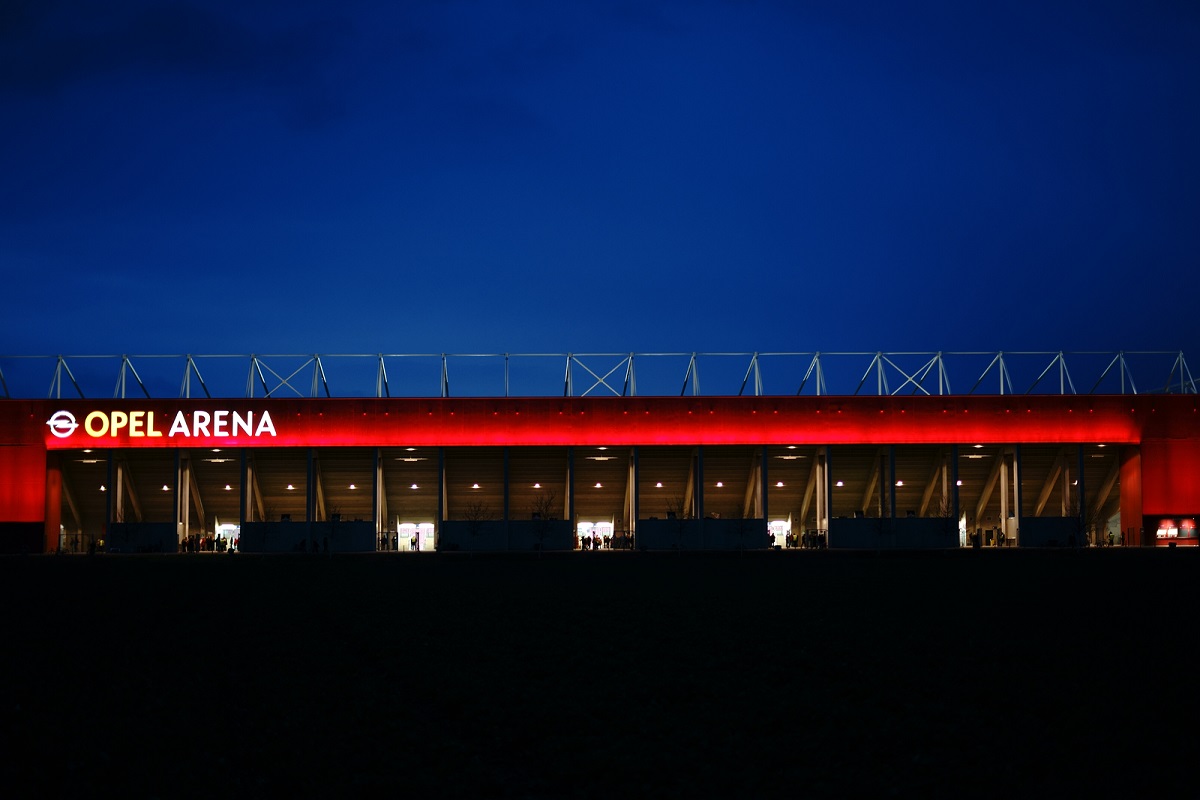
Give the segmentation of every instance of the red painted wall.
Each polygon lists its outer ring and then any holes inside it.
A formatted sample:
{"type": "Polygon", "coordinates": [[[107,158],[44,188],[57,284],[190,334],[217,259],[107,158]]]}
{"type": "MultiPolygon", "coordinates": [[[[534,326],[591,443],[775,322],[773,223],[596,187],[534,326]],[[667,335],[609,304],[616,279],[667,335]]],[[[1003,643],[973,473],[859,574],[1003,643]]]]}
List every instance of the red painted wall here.
{"type": "Polygon", "coordinates": [[[365,446],[840,444],[1104,443],[1141,446],[1140,456],[1122,466],[1122,496],[1150,515],[1200,512],[1200,397],[1138,396],[804,397],[751,397],[335,399],[98,400],[0,401],[0,522],[46,521],[47,450],[102,448],[365,446]],[[215,435],[211,421],[208,435],[169,435],[173,419],[181,410],[190,427],[199,411],[215,418],[217,410],[254,415],[254,427],[268,412],[276,435],[215,435]],[[143,412],[141,432],[162,434],[131,436],[127,425],[114,435],[88,436],[83,424],[91,412],[102,412],[110,424],[114,412],[143,412]],[[78,428],[59,427],[60,438],[47,423],[59,411],[71,413],[78,428]]]}
{"type": "Polygon", "coordinates": [[[1200,441],[1194,438],[1184,439],[1154,439],[1144,441],[1141,447],[1142,457],[1143,515],[1167,515],[1190,514],[1200,510],[1200,441]]]}
{"type": "Polygon", "coordinates": [[[0,401],[0,522],[43,522],[46,469],[46,450],[42,433],[45,411],[40,401],[5,401],[0,401]]]}
{"type": "Polygon", "coordinates": [[[42,401],[38,420],[20,422],[27,436],[30,430],[50,449],[79,449],[90,447],[400,446],[734,444],[932,444],[1101,442],[1132,445],[1152,436],[1200,437],[1200,416],[1193,396],[1135,397],[923,397],[916,397],[568,398],[362,399],[104,400],[42,401]],[[177,412],[194,421],[197,410],[214,417],[218,410],[254,415],[255,427],[265,410],[271,417],[276,436],[212,435],[186,436],[168,434],[177,412]],[[95,438],[85,433],[84,422],[90,412],[144,412],[141,434],[154,431],[163,435],[130,437],[128,428],[95,438]],[[71,413],[79,428],[59,439],[46,423],[57,410],[71,413]],[[149,411],[154,413],[153,429],[148,425],[149,411]]]}

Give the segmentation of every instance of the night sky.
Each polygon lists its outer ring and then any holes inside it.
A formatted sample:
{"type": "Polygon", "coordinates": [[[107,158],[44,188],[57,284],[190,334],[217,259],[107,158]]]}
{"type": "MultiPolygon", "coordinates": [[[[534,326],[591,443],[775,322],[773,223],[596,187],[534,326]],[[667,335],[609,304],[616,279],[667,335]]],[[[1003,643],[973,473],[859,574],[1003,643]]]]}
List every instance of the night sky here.
{"type": "Polygon", "coordinates": [[[1192,2],[834,2],[338,2],[8,0],[0,9],[0,353],[268,353],[921,350],[1179,350],[1196,353],[1197,255],[1200,251],[1200,6],[1192,2]]]}

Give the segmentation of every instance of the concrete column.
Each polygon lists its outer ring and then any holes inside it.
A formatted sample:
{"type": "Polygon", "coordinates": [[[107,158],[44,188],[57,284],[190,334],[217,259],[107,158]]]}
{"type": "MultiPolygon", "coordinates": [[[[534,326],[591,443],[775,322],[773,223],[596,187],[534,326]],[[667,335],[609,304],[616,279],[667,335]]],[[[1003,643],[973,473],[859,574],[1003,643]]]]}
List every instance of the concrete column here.
{"type": "Polygon", "coordinates": [[[1022,499],[1020,477],[1021,447],[1018,443],[1014,449],[1012,485],[1013,485],[1013,510],[1014,526],[1013,535],[1016,545],[1020,543],[1020,525],[1022,510],[1022,499]]]}
{"type": "Polygon", "coordinates": [[[760,502],[759,507],[760,512],[768,533],[770,529],[769,507],[768,500],[769,496],[768,469],[768,457],[767,446],[761,447],[761,463],[759,489],[760,502]]]}
{"type": "Polygon", "coordinates": [[[62,481],[61,453],[52,451],[46,453],[46,479],[44,517],[44,552],[49,553],[55,552],[59,546],[60,540],[62,493],[62,481]]]}
{"type": "Polygon", "coordinates": [[[239,526],[244,525],[247,521],[247,511],[250,504],[249,496],[250,488],[247,452],[244,447],[241,452],[239,499],[239,526]]]}
{"type": "Polygon", "coordinates": [[[1007,537],[1008,527],[1009,505],[1009,475],[1008,454],[1003,451],[1000,456],[1002,460],[1000,472],[1000,522],[999,526],[1000,536],[1007,537]]]}
{"type": "Polygon", "coordinates": [[[631,495],[631,505],[628,536],[633,537],[633,543],[636,544],[636,536],[637,522],[640,512],[640,488],[639,447],[633,446],[631,453],[631,473],[630,477],[631,495]]]}
{"type": "Polygon", "coordinates": [[[187,537],[189,533],[190,513],[190,499],[191,479],[190,460],[181,451],[176,451],[177,466],[176,499],[178,536],[187,537]]]}
{"type": "Polygon", "coordinates": [[[1143,518],[1142,475],[1140,445],[1121,446],[1119,455],[1120,461],[1119,489],[1120,493],[1120,519],[1125,546],[1155,546],[1154,533],[1147,539],[1143,531],[1143,518]]]}

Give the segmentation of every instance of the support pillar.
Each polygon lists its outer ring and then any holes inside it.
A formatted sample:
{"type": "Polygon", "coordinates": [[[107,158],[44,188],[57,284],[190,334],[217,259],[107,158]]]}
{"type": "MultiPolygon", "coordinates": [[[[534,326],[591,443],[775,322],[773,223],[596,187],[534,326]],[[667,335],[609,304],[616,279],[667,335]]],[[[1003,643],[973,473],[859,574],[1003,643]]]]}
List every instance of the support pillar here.
{"type": "Polygon", "coordinates": [[[60,452],[47,452],[46,463],[46,477],[44,518],[44,552],[49,553],[56,552],[60,544],[62,492],[63,482],[60,452]]]}
{"type": "Polygon", "coordinates": [[[960,524],[960,493],[961,487],[959,484],[959,458],[958,445],[956,444],[951,446],[950,459],[950,464],[951,504],[952,516],[956,529],[959,529],[960,524]]]}
{"type": "Polygon", "coordinates": [[[998,529],[998,536],[1003,537],[1000,541],[1006,542],[1008,534],[1009,502],[1009,473],[1008,454],[1005,450],[1000,456],[1002,460],[1000,472],[1000,523],[998,529]]]}
{"type": "Polygon", "coordinates": [[[1022,508],[1022,498],[1020,476],[1021,466],[1021,447],[1018,443],[1014,448],[1013,467],[1013,474],[1012,478],[1014,506],[1013,510],[1014,526],[1013,534],[1014,544],[1019,546],[1022,508]]]}
{"type": "Polygon", "coordinates": [[[240,468],[239,505],[239,530],[247,521],[247,511],[250,505],[249,495],[250,489],[249,472],[247,452],[245,448],[241,449],[240,468]]]}
{"type": "Polygon", "coordinates": [[[640,485],[639,448],[634,446],[631,453],[631,474],[630,483],[632,490],[630,518],[628,535],[630,539],[629,545],[632,550],[636,545],[636,533],[640,510],[640,485]]]}
{"type": "Polygon", "coordinates": [[[887,517],[894,519],[896,516],[896,493],[895,470],[895,445],[888,446],[888,464],[887,475],[888,497],[888,504],[887,517]]]}
{"type": "Polygon", "coordinates": [[[439,545],[446,516],[446,490],[445,447],[438,447],[438,480],[437,529],[435,533],[435,549],[440,549],[439,545]]]}
{"type": "Polygon", "coordinates": [[[566,483],[567,503],[567,517],[571,525],[571,536],[575,539],[577,532],[577,528],[575,516],[575,480],[574,457],[574,447],[572,446],[567,448],[567,479],[566,483]]]}
{"type": "Polygon", "coordinates": [[[765,530],[761,534],[760,538],[770,535],[770,520],[768,499],[769,495],[768,470],[768,455],[767,446],[761,447],[761,455],[760,484],[759,489],[761,501],[760,507],[761,515],[763,519],[765,530]]]}
{"type": "Polygon", "coordinates": [[[1152,546],[1156,543],[1152,537],[1148,543],[1143,531],[1143,507],[1142,474],[1140,445],[1121,446],[1119,457],[1120,461],[1119,490],[1120,494],[1120,517],[1124,545],[1129,546],[1152,546]]]}
{"type": "Polygon", "coordinates": [[[178,449],[176,455],[177,466],[176,495],[177,523],[177,541],[181,541],[189,535],[191,489],[191,478],[190,459],[178,449]]]}
{"type": "Polygon", "coordinates": [[[374,449],[374,468],[372,472],[372,514],[374,522],[374,534],[377,544],[384,531],[385,521],[383,517],[383,499],[382,460],[380,447],[374,449]]]}

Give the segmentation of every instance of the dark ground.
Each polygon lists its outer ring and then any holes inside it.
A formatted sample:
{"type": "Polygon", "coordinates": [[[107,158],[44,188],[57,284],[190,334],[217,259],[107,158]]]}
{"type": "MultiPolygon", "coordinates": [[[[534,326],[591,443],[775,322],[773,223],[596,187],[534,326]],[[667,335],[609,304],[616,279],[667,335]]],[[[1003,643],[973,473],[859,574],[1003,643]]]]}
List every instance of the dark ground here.
{"type": "Polygon", "coordinates": [[[39,796],[104,794],[127,797],[384,793],[515,797],[708,796],[1196,796],[1197,717],[1196,592],[1200,550],[871,554],[799,552],[710,555],[579,553],[533,556],[448,554],[336,556],[54,556],[2,558],[4,777],[39,796]]]}

